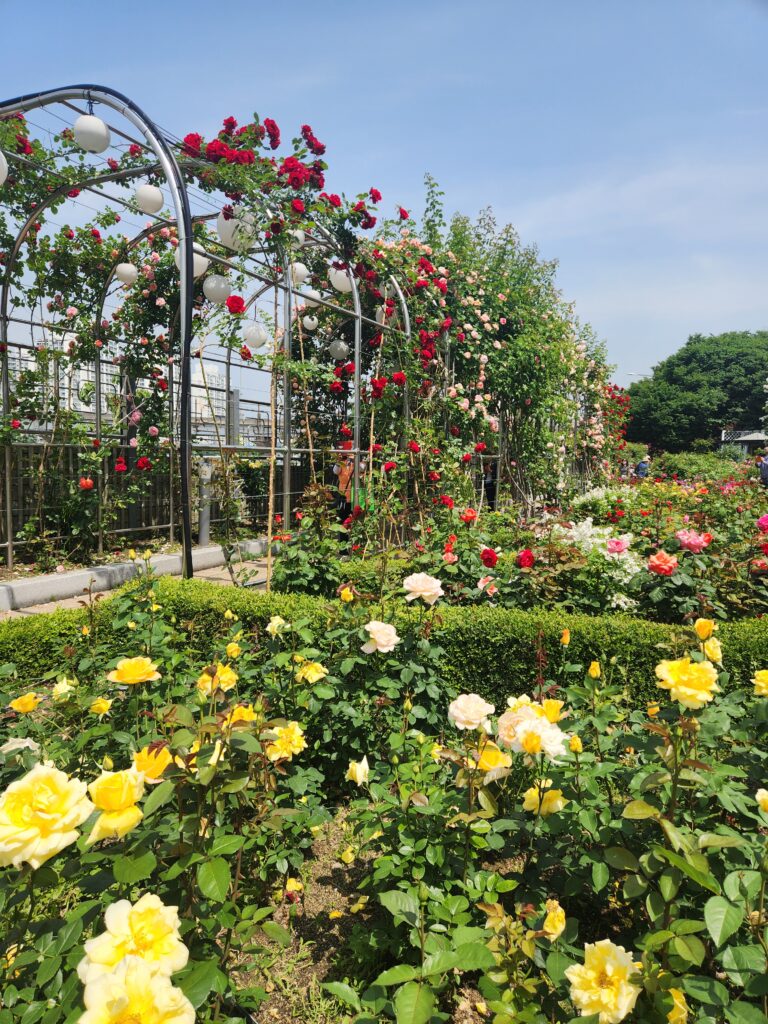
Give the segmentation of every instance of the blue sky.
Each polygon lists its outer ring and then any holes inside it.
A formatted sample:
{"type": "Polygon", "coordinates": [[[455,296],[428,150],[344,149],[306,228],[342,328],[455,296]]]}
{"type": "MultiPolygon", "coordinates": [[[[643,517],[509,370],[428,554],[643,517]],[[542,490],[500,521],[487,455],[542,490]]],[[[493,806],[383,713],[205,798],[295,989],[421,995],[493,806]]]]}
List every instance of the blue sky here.
{"type": "Polygon", "coordinates": [[[228,113],[245,120],[253,110],[276,119],[288,138],[305,121],[328,146],[329,187],[353,192],[377,185],[387,204],[421,208],[423,172],[433,173],[446,193],[446,207],[473,215],[487,205],[560,266],[557,282],[605,342],[619,382],[626,384],[683,343],[689,333],[768,328],[768,96],[764,56],[768,42],[768,0],[442,0],[384,0],[376,4],[339,0],[281,3],[134,0],[130,3],[0,0],[4,39],[0,93],[4,97],[78,81],[110,85],[128,94],[176,135],[195,130],[211,134],[228,113]]]}

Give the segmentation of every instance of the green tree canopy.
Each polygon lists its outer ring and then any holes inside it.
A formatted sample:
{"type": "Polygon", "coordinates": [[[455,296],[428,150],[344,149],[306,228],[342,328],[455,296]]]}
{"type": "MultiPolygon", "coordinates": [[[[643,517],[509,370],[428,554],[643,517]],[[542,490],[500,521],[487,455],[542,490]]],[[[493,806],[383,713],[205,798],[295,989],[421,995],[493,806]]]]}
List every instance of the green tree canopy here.
{"type": "Polygon", "coordinates": [[[651,377],[633,384],[629,387],[631,418],[627,438],[673,452],[682,450],[698,439],[718,440],[722,428],[732,425],[737,429],[760,429],[764,413],[765,397],[763,386],[768,376],[768,331],[752,332],[728,332],[718,335],[692,335],[681,349],[655,366],[651,377]]]}

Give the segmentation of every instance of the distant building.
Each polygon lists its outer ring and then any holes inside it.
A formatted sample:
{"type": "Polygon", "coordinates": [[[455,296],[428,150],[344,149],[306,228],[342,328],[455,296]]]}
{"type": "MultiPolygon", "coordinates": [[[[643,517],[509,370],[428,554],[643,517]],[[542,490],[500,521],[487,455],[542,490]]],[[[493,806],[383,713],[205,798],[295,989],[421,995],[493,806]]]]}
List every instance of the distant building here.
{"type": "Polygon", "coordinates": [[[765,432],[757,430],[746,430],[724,429],[721,432],[721,444],[739,447],[745,456],[750,455],[758,449],[765,447],[768,441],[768,437],[765,432]]]}

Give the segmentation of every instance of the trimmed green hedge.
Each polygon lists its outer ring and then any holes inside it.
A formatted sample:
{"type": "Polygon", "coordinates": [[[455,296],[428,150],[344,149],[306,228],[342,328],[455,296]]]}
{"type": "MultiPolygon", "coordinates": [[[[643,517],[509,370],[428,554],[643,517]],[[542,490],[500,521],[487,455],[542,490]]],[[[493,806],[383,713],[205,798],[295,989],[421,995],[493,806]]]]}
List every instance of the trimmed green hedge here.
{"type": "MultiPolygon", "coordinates": [[[[625,680],[633,702],[642,703],[649,697],[658,696],[653,669],[662,658],[681,656],[692,643],[693,631],[624,616],[568,616],[557,612],[447,607],[440,612],[434,636],[447,652],[445,676],[457,690],[478,692],[501,708],[509,695],[533,690],[537,675],[538,651],[544,651],[550,662],[543,675],[552,677],[564,653],[559,641],[565,625],[572,632],[567,661],[587,663],[596,658],[613,674],[613,682],[625,680]],[[615,658],[615,668],[609,669],[610,660],[615,658]]],[[[231,607],[247,627],[264,626],[273,614],[291,621],[306,619],[321,638],[327,622],[327,602],[306,596],[274,594],[224,587],[203,581],[182,581],[164,578],[156,584],[159,602],[187,629],[190,650],[204,661],[210,654],[210,637],[220,631],[223,612],[231,607]]],[[[86,617],[84,611],[62,611],[0,623],[0,663],[14,661],[24,684],[36,684],[44,674],[61,665],[64,645],[75,642],[86,617]]],[[[745,685],[756,668],[768,668],[768,626],[757,619],[721,625],[718,634],[723,644],[726,665],[736,685],[745,685]]],[[[117,653],[130,652],[130,637],[123,632],[111,634],[109,600],[100,603],[96,612],[101,635],[117,653]]],[[[403,607],[402,618],[410,613],[403,607]]]]}

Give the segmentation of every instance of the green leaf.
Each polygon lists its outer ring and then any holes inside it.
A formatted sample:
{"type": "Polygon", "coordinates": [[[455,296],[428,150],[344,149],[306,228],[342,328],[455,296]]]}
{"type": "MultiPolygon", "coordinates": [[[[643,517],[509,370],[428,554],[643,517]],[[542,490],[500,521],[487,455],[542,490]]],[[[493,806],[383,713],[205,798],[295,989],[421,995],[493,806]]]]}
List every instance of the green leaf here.
{"type": "Polygon", "coordinates": [[[737,836],[726,835],[722,835],[714,833],[704,833],[699,836],[698,842],[698,846],[701,851],[707,848],[721,848],[740,847],[748,845],[745,840],[737,836]]]}
{"type": "Polygon", "coordinates": [[[565,972],[569,967],[573,966],[575,962],[558,951],[551,951],[546,958],[546,967],[547,973],[555,986],[559,986],[565,978],[565,972]]]}
{"type": "Polygon", "coordinates": [[[699,885],[716,895],[720,894],[719,884],[709,871],[703,871],[689,863],[687,859],[672,851],[657,846],[652,849],[655,855],[664,859],[678,868],[699,885]]]}
{"type": "Polygon", "coordinates": [[[415,924],[419,916],[419,907],[415,897],[400,890],[391,890],[381,894],[379,898],[381,903],[395,918],[400,917],[404,919],[410,924],[415,924]]]}
{"type": "Polygon", "coordinates": [[[376,978],[373,984],[382,986],[397,985],[413,980],[418,976],[418,970],[411,965],[401,964],[384,971],[376,978]]]}
{"type": "Polygon", "coordinates": [[[422,976],[425,977],[436,974],[444,974],[454,969],[458,964],[458,957],[456,952],[451,950],[442,950],[425,957],[422,967],[422,976]]]}
{"type": "Polygon", "coordinates": [[[636,872],[640,870],[640,865],[635,855],[625,848],[619,847],[609,847],[604,852],[604,857],[609,866],[617,870],[631,871],[636,872]]]}
{"type": "Polygon", "coordinates": [[[742,1002],[736,1002],[726,1008],[725,1013],[730,1024],[768,1024],[768,1017],[755,1005],[742,1002]]]}
{"type": "Polygon", "coordinates": [[[730,872],[724,880],[724,888],[725,894],[730,900],[742,902],[746,899],[754,900],[760,889],[762,879],[759,871],[748,869],[730,872]]]}
{"type": "Polygon", "coordinates": [[[284,948],[291,944],[291,935],[289,931],[281,925],[274,921],[266,921],[262,923],[261,928],[265,935],[272,941],[276,942],[284,948]]]}
{"type": "Polygon", "coordinates": [[[225,835],[216,836],[209,851],[211,855],[229,855],[237,852],[243,845],[245,841],[245,837],[233,834],[225,835]]]}
{"type": "Polygon", "coordinates": [[[743,908],[738,907],[721,896],[712,896],[706,903],[704,909],[704,918],[709,932],[716,946],[720,947],[733,935],[738,931],[743,919],[743,908]]]}
{"type": "Polygon", "coordinates": [[[336,692],[334,688],[326,684],[318,684],[313,689],[314,695],[320,699],[330,699],[334,697],[336,692]]]}
{"type": "Polygon", "coordinates": [[[722,965],[731,980],[742,987],[746,985],[754,974],[763,974],[765,970],[765,957],[760,947],[753,945],[748,946],[728,947],[720,954],[722,965]]]}
{"type": "Polygon", "coordinates": [[[223,902],[228,893],[231,879],[229,865],[223,858],[215,857],[200,864],[197,870],[197,885],[203,895],[216,902],[223,902]]]}
{"type": "Polygon", "coordinates": [[[431,989],[418,982],[412,981],[400,988],[396,994],[394,1001],[394,1007],[397,1024],[428,1024],[435,1007],[435,996],[431,989]]]}
{"type": "Polygon", "coordinates": [[[608,882],[610,875],[608,865],[601,861],[597,861],[592,864],[592,880],[595,891],[598,892],[604,888],[608,882]]]}
{"type": "MultiPolygon", "coordinates": [[[[462,971],[486,970],[496,965],[495,957],[485,944],[478,942],[470,942],[457,945],[456,952],[458,959],[457,967],[462,971]]],[[[454,940],[460,931],[466,931],[470,929],[456,929],[454,940]]]]}
{"type": "Polygon", "coordinates": [[[683,990],[697,1001],[705,1004],[722,1007],[727,1005],[729,1001],[728,992],[724,985],[711,978],[700,976],[693,976],[689,975],[682,979],[683,990]]]}
{"type": "Polygon", "coordinates": [[[219,971],[217,959],[193,963],[187,974],[178,979],[178,985],[196,1009],[202,1004],[213,989],[220,989],[223,976],[219,971]]]}
{"type": "Polygon", "coordinates": [[[322,984],[322,988],[342,1002],[350,1006],[358,1012],[361,1012],[362,1008],[358,994],[351,986],[341,982],[331,982],[322,984]]]}
{"type": "Polygon", "coordinates": [[[121,855],[116,858],[113,864],[113,873],[116,881],[123,884],[130,884],[149,877],[155,869],[157,862],[155,855],[150,849],[134,855],[121,855]]]}
{"type": "Polygon", "coordinates": [[[671,943],[671,948],[677,956],[684,960],[699,967],[703,961],[706,954],[706,950],[704,944],[695,935],[687,935],[685,936],[676,936],[671,943]]]}
{"type": "Polygon", "coordinates": [[[82,919],[78,918],[74,920],[65,921],[61,929],[58,933],[52,950],[57,954],[61,954],[72,948],[79,940],[83,931],[83,924],[82,919]]]}
{"type": "Polygon", "coordinates": [[[36,975],[35,981],[38,986],[44,986],[57,973],[61,966],[62,960],[62,956],[55,956],[45,959],[39,966],[36,975]]]}
{"type": "Polygon", "coordinates": [[[642,800],[632,800],[624,808],[622,814],[623,817],[630,820],[641,820],[651,818],[658,818],[660,814],[659,810],[646,802],[642,800]]]}
{"type": "Polygon", "coordinates": [[[169,801],[172,797],[174,793],[175,787],[173,782],[169,780],[165,780],[151,789],[142,807],[144,818],[145,820],[149,817],[160,807],[169,801]]]}

